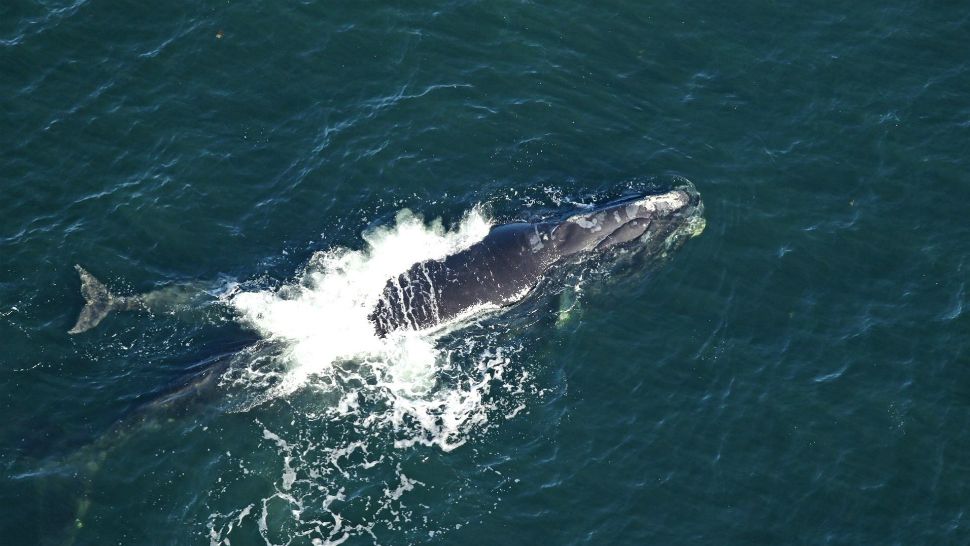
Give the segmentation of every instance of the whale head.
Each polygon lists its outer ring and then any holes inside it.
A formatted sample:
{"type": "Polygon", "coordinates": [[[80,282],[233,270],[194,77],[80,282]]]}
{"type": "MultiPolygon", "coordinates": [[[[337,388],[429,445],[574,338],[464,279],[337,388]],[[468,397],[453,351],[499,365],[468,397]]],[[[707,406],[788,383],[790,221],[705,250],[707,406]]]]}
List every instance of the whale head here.
{"type": "Polygon", "coordinates": [[[677,248],[690,238],[700,234],[706,225],[703,215],[703,204],[699,194],[689,181],[681,180],[676,187],[666,192],[649,195],[638,195],[611,202],[595,208],[570,215],[551,229],[550,236],[561,257],[587,252],[621,248],[651,254],[665,254],[677,248]]]}

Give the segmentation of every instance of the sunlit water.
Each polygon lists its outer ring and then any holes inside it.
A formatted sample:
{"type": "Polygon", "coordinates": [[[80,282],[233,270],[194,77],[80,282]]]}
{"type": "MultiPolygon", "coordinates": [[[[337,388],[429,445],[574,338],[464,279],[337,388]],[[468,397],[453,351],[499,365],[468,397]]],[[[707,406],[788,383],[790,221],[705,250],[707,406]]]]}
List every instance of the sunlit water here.
{"type": "Polygon", "coordinates": [[[406,5],[253,2],[125,4],[54,0],[0,2],[0,410],[0,544],[469,544],[964,544],[970,539],[966,489],[970,445],[969,180],[969,13],[960,3],[880,2],[838,6],[798,3],[410,3],[406,5]],[[548,280],[518,306],[433,332],[376,338],[364,318],[385,280],[415,260],[452,253],[483,236],[489,224],[540,218],[659,184],[675,175],[692,179],[705,200],[707,230],[662,262],[589,263],[548,280]],[[67,335],[83,302],[73,264],[81,264],[121,295],[198,286],[167,311],[113,314],[90,333],[67,335]]]}

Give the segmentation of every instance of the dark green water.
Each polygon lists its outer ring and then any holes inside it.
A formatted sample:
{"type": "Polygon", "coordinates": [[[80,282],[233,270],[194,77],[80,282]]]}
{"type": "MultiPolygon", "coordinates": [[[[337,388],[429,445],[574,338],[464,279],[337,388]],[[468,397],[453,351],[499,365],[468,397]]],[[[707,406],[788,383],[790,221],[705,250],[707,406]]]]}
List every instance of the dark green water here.
{"type": "MultiPolygon", "coordinates": [[[[507,544],[970,544],[970,218],[970,56],[970,11],[960,2],[617,2],[583,3],[479,2],[411,3],[127,2],[5,0],[0,6],[0,405],[0,543],[11,544],[507,544]],[[404,370],[365,359],[322,360],[315,355],[345,341],[325,324],[299,344],[264,337],[235,312],[115,315],[91,332],[67,336],[82,304],[73,264],[81,263],[121,294],[185,282],[231,287],[271,299],[309,279],[322,250],[392,255],[396,243],[370,248],[360,234],[394,226],[396,212],[406,208],[455,230],[466,212],[483,205],[495,222],[530,217],[671,175],[691,178],[706,201],[707,230],[660,267],[583,284],[578,308],[558,322],[556,291],[541,291],[521,307],[440,339],[431,365],[403,347],[404,370]],[[318,371],[284,392],[295,359],[318,371]]],[[[312,317],[326,317],[330,298],[307,301],[312,317]]],[[[290,329],[318,327],[298,313],[290,329]]],[[[360,267],[341,277],[352,284],[368,270],[360,267]]]]}

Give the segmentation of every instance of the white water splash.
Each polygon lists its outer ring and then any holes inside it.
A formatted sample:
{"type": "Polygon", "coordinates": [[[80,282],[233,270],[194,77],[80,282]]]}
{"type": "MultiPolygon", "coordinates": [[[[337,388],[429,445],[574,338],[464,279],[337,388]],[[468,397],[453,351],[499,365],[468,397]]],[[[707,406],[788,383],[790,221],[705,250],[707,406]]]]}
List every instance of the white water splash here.
{"type": "Polygon", "coordinates": [[[397,331],[379,339],[368,316],[376,304],[388,280],[419,261],[442,258],[465,249],[486,236],[491,224],[479,208],[473,208],[452,231],[446,230],[439,220],[427,224],[407,210],[398,213],[395,225],[362,234],[367,247],[359,251],[340,248],[316,253],[295,280],[279,289],[236,293],[230,301],[244,322],[252,326],[275,347],[273,355],[253,353],[250,363],[272,359],[278,366],[250,366],[241,378],[244,387],[260,386],[263,390],[248,406],[287,396],[304,387],[323,392],[335,402],[317,411],[345,417],[361,414],[360,403],[367,403],[367,427],[379,420],[396,431],[395,447],[402,448],[422,444],[449,451],[465,443],[468,431],[487,422],[487,397],[494,381],[503,377],[513,347],[494,346],[489,340],[465,338],[465,347],[440,348],[436,344],[449,325],[432,332],[397,331]]]}
{"type": "MultiPolygon", "coordinates": [[[[378,533],[408,534],[423,529],[433,535],[446,531],[422,514],[430,507],[414,504],[407,497],[427,485],[413,475],[415,448],[428,447],[448,453],[499,422],[525,411],[530,399],[543,396],[528,371],[509,365],[523,347],[501,330],[470,330],[444,340],[446,332],[397,332],[379,339],[368,317],[389,279],[422,260],[443,258],[482,240],[490,228],[489,219],[476,207],[453,230],[446,230],[438,220],[428,224],[406,210],[398,214],[395,225],[364,233],[365,248],[358,250],[339,248],[315,254],[297,278],[276,290],[239,291],[228,300],[244,323],[254,328],[265,340],[241,359],[243,369],[230,370],[226,382],[258,393],[256,404],[274,399],[299,400],[302,410],[284,419],[290,424],[266,426],[257,418],[261,446],[275,453],[275,462],[268,468],[259,456],[230,470],[211,499],[214,505],[206,526],[210,544],[229,545],[237,537],[245,542],[258,535],[267,546],[295,543],[339,544],[353,537],[378,543],[378,533]],[[272,494],[256,498],[233,487],[255,475],[271,479],[272,494]]],[[[287,413],[298,408],[287,404],[287,413]]]]}
{"type": "Polygon", "coordinates": [[[470,246],[483,238],[489,232],[490,222],[477,207],[468,212],[455,230],[446,231],[439,220],[427,225],[418,217],[406,210],[399,212],[394,227],[377,229],[363,235],[366,246],[363,250],[335,249],[316,253],[296,280],[278,290],[238,293],[231,301],[243,321],[256,329],[263,337],[285,341],[288,372],[272,395],[285,396],[306,385],[311,377],[331,375],[333,363],[350,360],[380,361],[386,364],[391,388],[397,392],[419,394],[431,388],[436,354],[432,339],[419,333],[409,332],[394,333],[385,339],[379,338],[367,316],[374,308],[387,281],[420,261],[443,258],[470,246]]]}

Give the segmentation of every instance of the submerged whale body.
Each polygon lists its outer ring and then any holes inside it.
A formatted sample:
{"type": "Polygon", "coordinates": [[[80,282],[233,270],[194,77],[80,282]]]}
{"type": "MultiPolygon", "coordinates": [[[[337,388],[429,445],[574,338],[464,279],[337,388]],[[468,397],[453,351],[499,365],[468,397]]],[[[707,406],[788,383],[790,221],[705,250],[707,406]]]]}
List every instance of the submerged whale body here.
{"type": "MultiPolygon", "coordinates": [[[[368,318],[380,338],[396,331],[429,329],[471,314],[480,309],[509,306],[523,299],[551,269],[576,257],[619,247],[649,254],[666,253],[704,228],[703,207],[699,193],[685,180],[672,190],[652,195],[639,195],[580,210],[556,220],[533,223],[514,223],[496,226],[479,242],[446,258],[415,263],[405,272],[388,280],[368,318]]],[[[201,308],[211,293],[193,284],[171,286],[142,295],[120,296],[113,294],[96,278],[80,266],[76,266],[85,303],[76,323],[67,333],[78,334],[96,326],[112,311],[139,310],[171,310],[175,308],[201,308]]]]}
{"type": "Polygon", "coordinates": [[[405,272],[388,281],[374,310],[369,316],[379,337],[398,330],[423,330],[456,319],[483,307],[504,307],[522,300],[550,269],[576,256],[621,246],[644,252],[666,252],[689,237],[700,233],[704,226],[703,207],[699,194],[689,182],[684,181],[679,187],[664,193],[632,197],[574,213],[558,221],[507,224],[494,227],[484,239],[464,250],[440,260],[429,260],[415,264],[405,272]]]}

